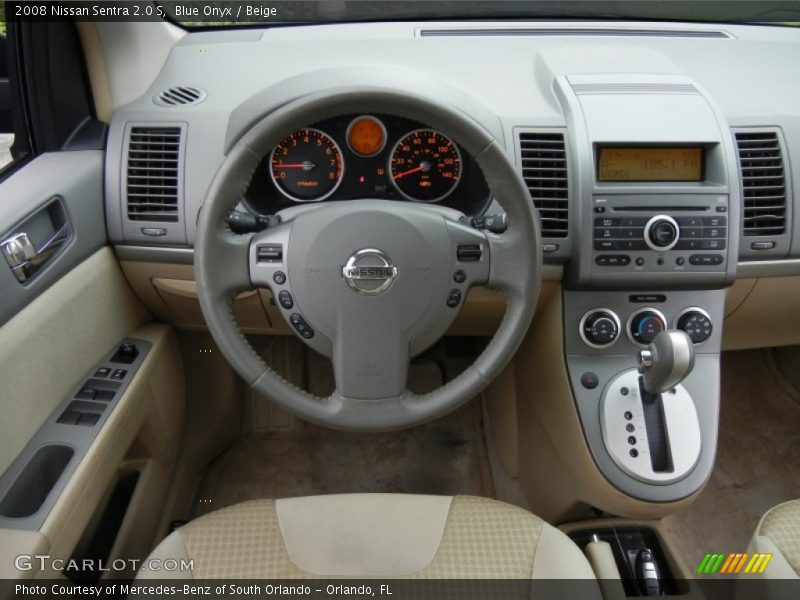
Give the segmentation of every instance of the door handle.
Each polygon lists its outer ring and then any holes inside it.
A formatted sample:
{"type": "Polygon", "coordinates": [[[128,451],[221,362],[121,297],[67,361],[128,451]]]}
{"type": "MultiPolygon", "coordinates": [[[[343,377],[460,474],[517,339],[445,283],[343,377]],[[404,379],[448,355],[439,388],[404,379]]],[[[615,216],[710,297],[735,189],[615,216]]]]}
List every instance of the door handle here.
{"type": "Polygon", "coordinates": [[[10,268],[19,282],[23,283],[37,273],[41,268],[69,238],[70,227],[67,222],[37,249],[33,244],[25,231],[13,235],[0,243],[0,248],[10,268]]]}

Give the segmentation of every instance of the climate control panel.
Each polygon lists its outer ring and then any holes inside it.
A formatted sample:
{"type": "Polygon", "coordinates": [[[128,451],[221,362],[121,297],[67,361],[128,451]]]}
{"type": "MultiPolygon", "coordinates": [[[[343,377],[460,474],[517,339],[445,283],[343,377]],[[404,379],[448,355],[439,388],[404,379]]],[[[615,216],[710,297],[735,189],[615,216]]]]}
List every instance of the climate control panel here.
{"type": "Polygon", "coordinates": [[[661,310],[648,306],[635,309],[627,315],[621,315],[609,308],[593,308],[585,312],[581,318],[578,326],[580,338],[585,345],[597,349],[610,348],[623,334],[621,323],[625,323],[624,334],[633,346],[645,348],[662,332],[670,328],[681,330],[687,333],[696,346],[703,344],[711,337],[714,327],[711,317],[707,311],[699,307],[691,306],[679,310],[670,322],[661,310]]]}

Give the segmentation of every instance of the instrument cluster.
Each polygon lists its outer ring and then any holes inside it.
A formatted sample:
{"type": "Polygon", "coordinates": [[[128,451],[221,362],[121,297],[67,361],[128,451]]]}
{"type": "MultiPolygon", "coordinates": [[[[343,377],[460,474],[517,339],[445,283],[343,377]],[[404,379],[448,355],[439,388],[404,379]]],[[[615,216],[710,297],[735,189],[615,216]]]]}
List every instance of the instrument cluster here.
{"type": "Polygon", "coordinates": [[[470,216],[480,215],[487,209],[490,199],[489,189],[474,159],[445,134],[408,119],[378,115],[355,114],[326,120],[288,134],[262,161],[245,195],[245,202],[251,210],[263,214],[272,214],[282,209],[301,203],[370,198],[379,199],[435,203],[454,208],[470,216]]]}

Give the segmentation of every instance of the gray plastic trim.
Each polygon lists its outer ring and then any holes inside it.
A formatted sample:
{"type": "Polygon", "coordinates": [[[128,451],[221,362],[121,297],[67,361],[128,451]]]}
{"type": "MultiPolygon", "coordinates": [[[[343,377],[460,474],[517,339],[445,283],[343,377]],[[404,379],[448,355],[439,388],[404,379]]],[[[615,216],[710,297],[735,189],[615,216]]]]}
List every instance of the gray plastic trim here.
{"type": "Polygon", "coordinates": [[[124,338],[104,358],[90,369],[82,380],[57,407],[35,434],[7,470],[0,477],[0,499],[3,499],[27,465],[37,450],[49,445],[61,445],[71,447],[75,453],[40,507],[33,515],[22,518],[8,518],[0,515],[0,528],[31,530],[39,530],[103,426],[129,387],[152,347],[152,343],[134,338],[124,338]],[[96,379],[117,390],[111,402],[88,401],[106,405],[97,423],[93,426],[64,424],[56,422],[87,381],[96,379]],[[122,342],[130,342],[135,344],[139,350],[139,354],[131,364],[115,363],[109,361],[122,342]],[[99,367],[108,367],[112,369],[123,369],[128,372],[122,380],[103,379],[95,378],[94,375],[99,367]]]}
{"type": "Polygon", "coordinates": [[[3,259],[0,263],[0,326],[6,322],[63,276],[107,243],[105,225],[103,221],[103,151],[86,150],[42,154],[0,184],[0,238],[16,231],[15,227],[49,204],[54,197],[59,197],[71,226],[71,238],[29,282],[21,285],[3,259]]]}
{"type": "Polygon", "coordinates": [[[800,276],[800,259],[779,259],[781,260],[747,261],[738,263],[737,277],[741,278],[762,277],[775,277],[800,276]]]}

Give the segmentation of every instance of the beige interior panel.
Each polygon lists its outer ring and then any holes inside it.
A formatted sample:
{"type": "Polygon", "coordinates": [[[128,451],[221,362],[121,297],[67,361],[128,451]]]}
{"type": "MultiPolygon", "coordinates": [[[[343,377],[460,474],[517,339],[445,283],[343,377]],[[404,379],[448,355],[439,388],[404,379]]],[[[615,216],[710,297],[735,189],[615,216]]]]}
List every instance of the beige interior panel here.
{"type": "MultiPolygon", "coordinates": [[[[181,439],[185,398],[183,367],[176,337],[170,326],[150,324],[127,334],[132,337],[148,341],[153,345],[136,375],[105,423],[42,526],[41,532],[50,542],[50,555],[69,559],[101,509],[118,474],[135,470],[140,472],[139,480],[110,559],[120,556],[140,558],[146,555],[158,535],[158,522],[168,490],[181,439]]],[[[55,573],[40,573],[39,577],[53,577],[55,573]]]]}
{"type": "Polygon", "coordinates": [[[85,21],[74,21],[80,37],[95,108],[97,119],[106,123],[110,122],[114,109],[99,31],[96,23],[85,21]]]}
{"type": "MultiPolygon", "coordinates": [[[[538,310],[527,336],[514,360],[514,370],[517,382],[518,437],[519,441],[518,478],[534,513],[548,521],[557,523],[591,516],[591,506],[613,514],[633,518],[652,518],[659,517],[688,505],[697,494],[677,502],[661,504],[642,502],[624,494],[611,485],[596,467],[585,440],[575,405],[564,359],[561,289],[559,284],[544,282],[538,310]]],[[[494,436],[503,436],[503,432],[494,432],[494,436]]]]}
{"type": "MultiPolygon", "coordinates": [[[[754,281],[751,290],[735,309],[728,313],[728,303],[726,299],[726,316],[723,335],[723,350],[731,350],[800,344],[800,326],[795,325],[800,321],[800,276],[760,278],[756,280],[741,280],[745,286],[748,281],[754,281]]],[[[733,291],[731,305],[737,294],[733,291]]]]}
{"type": "MultiPolygon", "coordinates": [[[[119,262],[132,288],[141,301],[160,321],[172,324],[182,329],[195,330],[204,330],[205,326],[198,300],[192,265],[130,261],[119,262]]],[[[489,336],[494,334],[505,312],[505,302],[502,295],[486,288],[478,287],[470,290],[460,313],[450,330],[448,335],[464,335],[489,336]]],[[[288,334],[292,333],[272,298],[269,290],[261,289],[241,294],[234,302],[234,311],[237,322],[245,333],[256,334],[288,334]]]]}
{"type": "Polygon", "coordinates": [[[27,570],[28,563],[20,565],[24,570],[20,571],[16,567],[16,560],[19,555],[30,556],[47,554],[49,549],[49,543],[46,537],[39,532],[10,529],[0,529],[0,579],[9,580],[33,577],[36,573],[36,562],[30,563],[31,570],[27,570]]]}
{"type": "Polygon", "coordinates": [[[61,279],[0,328],[0,411],[14,417],[0,419],[0,473],[6,469],[49,415],[92,366],[121,339],[150,318],[147,312],[136,299],[119,270],[114,254],[109,248],[104,248],[93,255],[61,279]]]}

